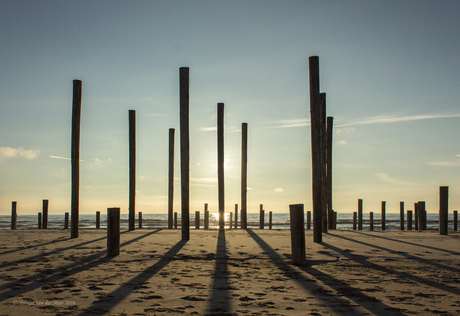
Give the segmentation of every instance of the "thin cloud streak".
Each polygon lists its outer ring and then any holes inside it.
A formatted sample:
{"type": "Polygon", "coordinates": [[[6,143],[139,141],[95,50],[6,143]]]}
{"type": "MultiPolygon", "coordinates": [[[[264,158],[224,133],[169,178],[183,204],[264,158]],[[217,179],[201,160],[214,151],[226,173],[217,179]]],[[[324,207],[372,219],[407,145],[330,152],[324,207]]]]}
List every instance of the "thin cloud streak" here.
{"type": "MultiPolygon", "coordinates": [[[[56,159],[69,160],[70,162],[71,158],[56,156],[50,156],[50,158],[56,159]]],[[[80,162],[84,162],[84,160],[80,160],[80,162]]]]}
{"type": "Polygon", "coordinates": [[[342,127],[356,125],[363,125],[385,123],[392,123],[413,121],[430,119],[449,118],[455,118],[460,117],[460,113],[452,113],[450,114],[430,114],[408,115],[401,116],[391,115],[381,115],[362,119],[354,122],[336,125],[336,127],[342,127]]]}

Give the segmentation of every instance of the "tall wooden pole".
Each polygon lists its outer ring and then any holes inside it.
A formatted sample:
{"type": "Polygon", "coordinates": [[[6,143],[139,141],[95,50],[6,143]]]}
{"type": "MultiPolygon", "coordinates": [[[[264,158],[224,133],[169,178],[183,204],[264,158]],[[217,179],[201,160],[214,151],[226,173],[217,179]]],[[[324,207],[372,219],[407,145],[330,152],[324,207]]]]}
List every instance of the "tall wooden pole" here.
{"type": "Polygon", "coordinates": [[[311,131],[311,138],[312,172],[312,180],[313,224],[313,238],[314,242],[322,242],[322,177],[321,166],[322,162],[321,155],[321,108],[319,88],[319,60],[318,56],[311,56],[309,59],[309,72],[310,94],[311,131]]]}
{"type": "Polygon", "coordinates": [[[180,136],[181,158],[181,220],[182,240],[190,240],[190,228],[189,205],[190,200],[189,195],[190,171],[190,152],[189,129],[189,67],[181,67],[180,70],[180,136]]]}
{"type": "Polygon", "coordinates": [[[386,201],[382,201],[381,204],[381,229],[382,231],[386,229],[386,201]]]}
{"type": "Polygon", "coordinates": [[[242,149],[241,172],[241,225],[240,225],[242,229],[247,229],[247,156],[248,134],[248,123],[242,123],[242,149]]]}
{"type": "Polygon", "coordinates": [[[175,133],[175,129],[170,127],[169,132],[169,152],[168,187],[168,229],[173,229],[173,211],[174,189],[174,151],[175,133]]]}
{"type": "Polygon", "coordinates": [[[327,192],[326,174],[327,172],[327,147],[326,116],[326,93],[320,93],[320,111],[321,131],[320,135],[321,139],[320,141],[321,159],[321,194],[322,226],[322,232],[327,234],[328,228],[327,199],[328,201],[327,192]]]}
{"type": "Polygon", "coordinates": [[[136,114],[135,110],[129,110],[129,231],[135,230],[135,204],[136,182],[136,114]]]}
{"type": "Polygon", "coordinates": [[[80,136],[81,114],[82,81],[78,80],[74,80],[73,83],[72,129],[71,144],[71,194],[71,238],[78,238],[79,218],[79,192],[80,174],[79,170],[80,164],[80,136]]]}
{"type": "Polygon", "coordinates": [[[439,231],[440,235],[447,235],[448,233],[448,186],[440,186],[439,195],[439,231]]]}
{"type": "Polygon", "coordinates": [[[49,204],[49,200],[42,200],[42,212],[43,220],[42,225],[43,229],[47,229],[48,227],[48,216],[49,204]]]}
{"type": "Polygon", "coordinates": [[[217,130],[218,152],[218,192],[219,214],[219,229],[223,231],[225,224],[225,220],[224,216],[225,212],[225,201],[224,178],[224,103],[218,103],[217,108],[218,113],[217,118],[217,130]]]}
{"type": "Polygon", "coordinates": [[[404,231],[404,203],[402,200],[400,203],[400,230],[404,231]]]}
{"type": "Polygon", "coordinates": [[[362,199],[358,199],[358,230],[362,230],[363,228],[363,201],[362,199]]]}
{"type": "Polygon", "coordinates": [[[238,204],[235,204],[235,219],[234,228],[237,229],[238,223],[238,204]]]}
{"type": "Polygon", "coordinates": [[[327,202],[328,224],[329,229],[334,229],[333,213],[332,200],[332,155],[333,133],[333,117],[327,117],[327,121],[326,128],[327,136],[326,163],[326,174],[327,202]]]}

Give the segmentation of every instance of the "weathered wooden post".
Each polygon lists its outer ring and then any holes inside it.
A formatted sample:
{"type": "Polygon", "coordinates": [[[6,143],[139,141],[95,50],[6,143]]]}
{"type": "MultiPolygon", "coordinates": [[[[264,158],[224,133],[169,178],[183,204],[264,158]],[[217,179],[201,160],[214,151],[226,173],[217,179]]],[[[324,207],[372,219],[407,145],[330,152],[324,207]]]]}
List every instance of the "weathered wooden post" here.
{"type": "Polygon", "coordinates": [[[42,212],[43,220],[42,225],[43,229],[47,229],[48,227],[48,219],[49,201],[47,200],[42,200],[42,212]]]}
{"type": "Polygon", "coordinates": [[[447,235],[448,233],[448,186],[440,186],[439,191],[439,231],[440,235],[447,235]]]}
{"type": "Polygon", "coordinates": [[[426,230],[426,218],[427,216],[425,206],[425,201],[420,201],[418,202],[419,212],[419,221],[420,221],[419,225],[419,229],[422,230],[426,230]]]}
{"type": "Polygon", "coordinates": [[[321,147],[321,110],[319,82],[319,60],[318,56],[311,56],[309,59],[309,72],[310,94],[311,133],[312,178],[312,191],[313,213],[313,238],[314,242],[322,242],[322,170],[321,166],[322,162],[321,147]]]}
{"type": "Polygon", "coordinates": [[[229,221],[229,229],[231,230],[233,226],[233,212],[230,212],[229,221]]]}
{"type": "Polygon", "coordinates": [[[224,103],[217,103],[217,131],[218,153],[218,191],[219,213],[219,230],[224,230],[225,226],[225,200],[224,177],[224,103]]]}
{"type": "Polygon", "coordinates": [[[260,212],[259,228],[260,229],[264,229],[264,216],[265,212],[261,207],[260,212]]]}
{"type": "Polygon", "coordinates": [[[195,211],[195,229],[199,229],[200,227],[200,213],[199,211],[195,211]]]}
{"type": "Polygon", "coordinates": [[[17,228],[17,201],[13,201],[12,204],[11,221],[11,229],[14,230],[17,228]]]}
{"type": "Polygon", "coordinates": [[[96,229],[100,229],[100,211],[96,211],[96,229]]]}
{"type": "Polygon", "coordinates": [[[178,225],[178,217],[177,212],[174,212],[174,229],[177,229],[178,225]]]}
{"type": "Polygon", "coordinates": [[[241,172],[241,222],[240,227],[243,229],[247,229],[247,158],[248,136],[248,123],[242,123],[242,149],[241,172]]]}
{"type": "Polygon", "coordinates": [[[455,210],[453,213],[453,230],[456,231],[457,231],[458,221],[458,211],[455,210]]]}
{"type": "Polygon", "coordinates": [[[80,136],[81,114],[81,106],[82,84],[81,80],[74,80],[73,83],[72,127],[71,146],[71,222],[71,238],[78,238],[79,220],[79,190],[80,174],[79,170],[80,164],[80,136]]]}
{"type": "Polygon", "coordinates": [[[326,120],[326,93],[320,93],[319,99],[320,101],[320,111],[321,131],[320,135],[321,139],[320,141],[321,161],[321,192],[322,226],[322,232],[327,234],[328,228],[328,208],[327,203],[328,199],[327,192],[327,182],[326,184],[327,176],[327,143],[326,120]]]}
{"type": "Polygon", "coordinates": [[[238,204],[235,204],[235,219],[234,228],[237,229],[238,221],[238,204]]]}
{"type": "Polygon", "coordinates": [[[333,134],[333,117],[328,116],[326,124],[327,140],[326,139],[327,144],[326,155],[326,182],[327,200],[328,222],[329,229],[334,229],[334,212],[332,208],[332,156],[333,134]]]}
{"type": "Polygon", "coordinates": [[[208,230],[209,228],[209,218],[208,203],[205,203],[204,206],[204,229],[208,230]]]}
{"type": "Polygon", "coordinates": [[[382,201],[381,204],[381,229],[382,231],[385,230],[386,223],[386,201],[382,201]]]}
{"type": "Polygon", "coordinates": [[[400,203],[400,230],[404,231],[404,203],[402,200],[400,203]]]}
{"type": "Polygon", "coordinates": [[[370,227],[369,225],[369,230],[372,231],[374,230],[373,220],[373,216],[374,214],[375,213],[371,212],[369,214],[369,221],[370,219],[369,223],[370,227]]]}
{"type": "Polygon", "coordinates": [[[415,226],[414,228],[417,232],[419,229],[419,211],[418,206],[417,204],[419,203],[414,203],[414,226],[415,226]]]}
{"type": "Polygon", "coordinates": [[[304,214],[304,204],[298,204],[296,205],[290,205],[290,218],[291,238],[292,260],[293,265],[306,265],[306,252],[305,237],[304,214]]]}
{"type": "Polygon", "coordinates": [[[190,240],[190,229],[189,206],[190,199],[189,198],[190,165],[190,152],[189,129],[189,67],[181,67],[180,70],[180,136],[181,158],[181,220],[182,240],[190,240]]]}
{"type": "Polygon", "coordinates": [[[335,211],[333,212],[334,218],[334,228],[336,231],[337,227],[337,212],[335,211]]]}
{"type": "Polygon", "coordinates": [[[352,229],[355,230],[356,230],[357,226],[357,212],[353,212],[353,224],[352,229]]]}
{"type": "Polygon", "coordinates": [[[358,230],[362,230],[363,228],[363,201],[362,199],[358,199],[358,230]]]}
{"type": "Polygon", "coordinates": [[[269,228],[271,231],[272,227],[272,211],[270,211],[269,214],[269,228]]]}
{"type": "Polygon", "coordinates": [[[42,215],[40,211],[38,214],[38,229],[42,229],[42,215]]]}
{"type": "MultiPolygon", "coordinates": [[[[68,229],[69,227],[69,213],[67,212],[65,212],[64,228],[64,229],[68,229]]],[[[41,214],[40,215],[41,217],[41,214]]],[[[41,222],[41,219],[40,220],[41,222]]]]}
{"type": "Polygon", "coordinates": [[[135,110],[129,110],[129,231],[135,230],[135,206],[136,184],[136,114],[135,110]]]}
{"type": "Polygon", "coordinates": [[[407,230],[410,231],[412,230],[412,217],[413,213],[412,210],[408,210],[407,213],[407,230]]]}
{"type": "Polygon", "coordinates": [[[168,177],[168,229],[173,229],[173,212],[174,190],[174,153],[175,133],[175,129],[170,127],[169,132],[169,154],[168,177]]]}
{"type": "Polygon", "coordinates": [[[120,249],[120,208],[108,208],[107,212],[107,256],[110,257],[119,255],[120,249]]]}
{"type": "Polygon", "coordinates": [[[141,229],[142,229],[142,223],[143,225],[142,220],[142,212],[138,212],[138,228],[141,229]]]}
{"type": "Polygon", "coordinates": [[[307,230],[311,230],[311,211],[307,211],[307,230]]]}

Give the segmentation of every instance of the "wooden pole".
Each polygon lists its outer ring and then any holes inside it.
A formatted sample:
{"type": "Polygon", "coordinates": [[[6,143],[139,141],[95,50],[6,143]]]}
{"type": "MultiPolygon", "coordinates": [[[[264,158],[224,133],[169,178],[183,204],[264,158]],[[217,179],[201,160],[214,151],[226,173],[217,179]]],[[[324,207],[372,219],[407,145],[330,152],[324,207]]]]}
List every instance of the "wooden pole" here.
{"type": "Polygon", "coordinates": [[[225,199],[224,176],[224,103],[217,103],[217,125],[218,159],[218,192],[219,214],[219,230],[224,230],[225,224],[225,199]]]}
{"type": "Polygon", "coordinates": [[[71,238],[78,238],[79,220],[79,192],[80,174],[79,170],[80,164],[80,136],[81,114],[81,106],[82,84],[81,80],[74,80],[73,83],[72,129],[71,144],[71,194],[71,238]]]}
{"type": "Polygon", "coordinates": [[[400,203],[400,230],[404,231],[404,203],[402,200],[400,203]]]}
{"type": "Polygon", "coordinates": [[[177,212],[174,212],[174,229],[177,229],[178,225],[178,221],[177,216],[178,218],[177,212]]]}
{"type": "Polygon", "coordinates": [[[265,212],[262,208],[260,211],[260,218],[259,225],[259,229],[264,229],[264,216],[265,212]]]}
{"type": "Polygon", "coordinates": [[[291,238],[292,260],[293,265],[306,265],[306,252],[305,237],[304,214],[304,208],[303,204],[298,204],[296,205],[290,205],[290,218],[291,238]]]}
{"type": "Polygon", "coordinates": [[[307,211],[307,230],[311,230],[311,211],[307,211]]]}
{"type": "Polygon", "coordinates": [[[129,231],[135,230],[135,205],[136,183],[136,114],[135,110],[129,110],[129,231]]]}
{"type": "Polygon", "coordinates": [[[311,134],[311,145],[312,167],[312,191],[313,213],[313,238],[314,242],[322,242],[322,177],[321,166],[322,162],[321,155],[321,105],[319,97],[319,60],[318,56],[311,56],[309,59],[309,71],[310,93],[311,134]]]}
{"type": "Polygon", "coordinates": [[[414,203],[414,226],[415,226],[414,228],[417,232],[419,229],[419,211],[417,203],[414,203]]]}
{"type": "Polygon", "coordinates": [[[181,164],[181,220],[182,240],[190,240],[190,229],[189,206],[190,199],[189,198],[190,166],[190,152],[189,129],[189,67],[180,67],[180,130],[181,164]]]}
{"type": "Polygon", "coordinates": [[[100,229],[100,211],[96,211],[96,229],[100,229]]]}
{"type": "Polygon", "coordinates": [[[425,206],[425,201],[420,201],[418,202],[419,212],[419,221],[420,221],[419,225],[419,229],[422,230],[426,230],[426,216],[427,218],[425,206]]]}
{"type": "Polygon", "coordinates": [[[241,172],[241,229],[247,229],[247,157],[248,135],[248,123],[242,123],[242,149],[241,172]]]}
{"type": "Polygon", "coordinates": [[[234,228],[237,229],[238,223],[238,204],[235,204],[235,219],[234,228]]]}
{"type": "Polygon", "coordinates": [[[107,212],[107,256],[110,257],[119,255],[120,249],[120,208],[108,208],[107,212]]]}
{"type": "Polygon", "coordinates": [[[369,217],[370,221],[370,225],[369,227],[370,231],[373,231],[374,229],[373,221],[373,217],[374,213],[372,212],[370,212],[369,217]]]}
{"type": "Polygon", "coordinates": [[[142,224],[143,226],[142,219],[142,212],[138,212],[138,228],[141,229],[142,229],[142,224]]]}
{"type": "Polygon", "coordinates": [[[439,191],[439,231],[440,235],[447,235],[448,233],[448,186],[440,186],[439,191]]]}
{"type": "Polygon", "coordinates": [[[413,213],[412,210],[408,210],[407,213],[407,230],[410,231],[412,230],[412,217],[413,213]]]}
{"type": "Polygon", "coordinates": [[[353,228],[351,229],[356,230],[357,226],[357,212],[353,212],[353,228]]]}
{"type": "Polygon", "coordinates": [[[270,211],[269,214],[269,228],[271,231],[272,227],[272,211],[270,211]]]}
{"type": "MultiPolygon", "coordinates": [[[[68,229],[69,227],[69,213],[67,212],[65,212],[65,218],[64,225],[64,229],[68,229]]],[[[41,217],[41,214],[40,215],[41,217]]],[[[40,220],[41,222],[41,219],[40,220]]]]}
{"type": "Polygon", "coordinates": [[[13,201],[12,204],[11,221],[11,229],[13,230],[17,229],[17,201],[13,201]]]}
{"type": "Polygon", "coordinates": [[[456,210],[454,211],[453,212],[453,230],[456,231],[457,231],[458,225],[458,211],[456,210]]]}
{"type": "Polygon", "coordinates": [[[381,204],[381,230],[384,231],[385,229],[386,223],[386,201],[382,201],[381,204]]]}
{"type": "Polygon", "coordinates": [[[38,214],[38,229],[42,229],[42,214],[40,211],[38,214]]]}
{"type": "Polygon", "coordinates": [[[362,199],[358,199],[358,230],[362,230],[363,228],[363,201],[362,199]]]}
{"type": "Polygon", "coordinates": [[[169,132],[169,156],[168,179],[168,229],[173,229],[173,212],[174,190],[174,151],[175,133],[175,129],[170,127],[169,132]]]}
{"type": "Polygon", "coordinates": [[[199,229],[200,227],[200,213],[199,211],[195,211],[195,229],[199,229]]]}
{"type": "Polygon", "coordinates": [[[42,200],[42,212],[43,220],[42,225],[43,229],[47,229],[48,227],[48,217],[49,201],[47,200],[42,200]]]}
{"type": "Polygon", "coordinates": [[[204,229],[209,229],[209,216],[208,205],[206,202],[204,205],[204,229]]]}
{"type": "Polygon", "coordinates": [[[320,141],[321,159],[321,190],[322,228],[322,233],[327,233],[328,229],[328,208],[327,203],[328,199],[327,192],[327,143],[326,120],[326,93],[320,93],[320,111],[321,131],[320,135],[321,139],[320,141]]]}
{"type": "Polygon", "coordinates": [[[334,211],[333,213],[334,215],[334,229],[337,229],[337,212],[334,211]]]}
{"type": "Polygon", "coordinates": [[[230,212],[229,221],[229,228],[231,231],[233,224],[233,212],[230,212]]]}
{"type": "Polygon", "coordinates": [[[333,117],[327,117],[326,127],[327,137],[326,161],[326,183],[327,203],[328,219],[328,223],[329,229],[334,229],[334,212],[332,206],[332,156],[333,134],[333,117]]]}

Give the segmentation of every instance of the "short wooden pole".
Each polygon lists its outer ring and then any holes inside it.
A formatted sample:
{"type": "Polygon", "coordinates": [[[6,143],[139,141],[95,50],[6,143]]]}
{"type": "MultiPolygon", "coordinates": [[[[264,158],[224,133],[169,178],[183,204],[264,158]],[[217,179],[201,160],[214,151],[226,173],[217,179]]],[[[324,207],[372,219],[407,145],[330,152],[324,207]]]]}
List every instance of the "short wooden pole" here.
{"type": "Polygon", "coordinates": [[[64,228],[64,229],[68,229],[69,227],[69,213],[67,212],[65,212],[64,228]]]}
{"type": "Polygon", "coordinates": [[[242,147],[241,170],[241,223],[240,225],[241,229],[247,229],[247,164],[248,130],[248,123],[242,123],[242,147]]]}
{"type": "Polygon", "coordinates": [[[336,231],[337,227],[337,212],[335,211],[333,212],[334,216],[334,228],[336,231]]]}
{"type": "Polygon", "coordinates": [[[296,205],[290,205],[290,220],[291,238],[292,260],[293,265],[306,265],[306,252],[305,237],[304,214],[304,204],[298,204],[296,205]]]}
{"type": "Polygon", "coordinates": [[[271,231],[272,227],[272,211],[270,211],[269,214],[269,228],[271,231]]]}
{"type": "Polygon", "coordinates": [[[372,212],[370,212],[369,215],[369,230],[372,231],[374,230],[374,222],[373,224],[374,215],[373,217],[374,213],[372,212]]]}
{"type": "Polygon", "coordinates": [[[42,225],[43,229],[47,229],[48,227],[48,217],[49,201],[47,200],[42,200],[42,212],[43,220],[42,225]]]}
{"type": "Polygon", "coordinates": [[[17,201],[13,201],[12,204],[11,221],[11,229],[14,230],[17,228],[17,201]]]}
{"type": "Polygon", "coordinates": [[[233,226],[233,212],[230,212],[229,221],[229,229],[231,230],[233,226]]]}
{"type": "Polygon", "coordinates": [[[190,152],[189,129],[189,67],[180,67],[180,127],[181,169],[181,220],[182,240],[190,240],[190,197],[189,193],[190,181],[190,152]]]}
{"type": "Polygon", "coordinates": [[[238,223],[238,204],[235,204],[235,217],[234,228],[237,229],[238,223]]]}
{"type": "Polygon", "coordinates": [[[38,229],[42,229],[42,214],[40,211],[38,214],[38,229]]]}
{"type": "Polygon", "coordinates": [[[135,110],[129,110],[129,231],[135,230],[135,206],[136,184],[136,114],[135,110]]]}
{"type": "Polygon", "coordinates": [[[264,229],[264,216],[265,212],[262,208],[262,210],[260,210],[260,214],[259,229],[264,229]]]}
{"type": "Polygon", "coordinates": [[[209,228],[209,218],[208,203],[205,203],[204,206],[204,229],[208,230],[209,228]]]}
{"type": "Polygon", "coordinates": [[[80,172],[80,136],[81,114],[82,81],[78,80],[73,80],[73,94],[72,117],[72,125],[71,148],[71,224],[71,238],[78,238],[79,220],[79,194],[80,172]]]}
{"type": "Polygon", "coordinates": [[[453,211],[453,230],[456,231],[457,231],[458,225],[458,211],[454,210],[456,211],[453,211]]]}
{"type": "Polygon", "coordinates": [[[177,229],[178,227],[178,217],[177,212],[174,212],[174,229],[177,229]]]}
{"type": "Polygon", "coordinates": [[[362,230],[363,228],[363,201],[362,199],[358,199],[358,230],[362,230]]]}
{"type": "Polygon", "coordinates": [[[120,249],[120,208],[108,208],[107,212],[107,256],[110,257],[119,255],[120,249]]]}
{"type": "Polygon", "coordinates": [[[413,214],[412,210],[408,210],[407,213],[407,230],[410,231],[412,230],[412,218],[413,214]]]}
{"type": "Polygon", "coordinates": [[[448,186],[440,186],[439,191],[439,231],[440,235],[447,235],[448,233],[448,186]]]}
{"type": "Polygon", "coordinates": [[[199,211],[195,211],[195,229],[199,229],[200,227],[200,213],[199,211]]]}
{"type": "Polygon", "coordinates": [[[353,212],[353,224],[352,229],[355,230],[356,230],[357,226],[357,212],[353,212]]]}
{"type": "Polygon", "coordinates": [[[218,157],[218,191],[219,213],[219,229],[223,230],[225,226],[225,193],[224,184],[225,186],[224,177],[224,103],[218,103],[217,108],[217,121],[218,157]]]}
{"type": "Polygon", "coordinates": [[[307,211],[307,230],[311,230],[311,211],[307,211]]]}
{"type": "Polygon", "coordinates": [[[142,221],[143,223],[142,216],[142,212],[138,212],[138,228],[141,229],[142,229],[143,224],[142,221]]]}
{"type": "Polygon", "coordinates": [[[174,157],[175,129],[170,127],[169,132],[169,154],[168,177],[168,229],[173,229],[173,213],[174,191],[174,157]]]}
{"type": "Polygon", "coordinates": [[[96,211],[96,229],[100,229],[100,211],[96,211]]]}
{"type": "Polygon", "coordinates": [[[386,201],[382,201],[381,204],[381,230],[384,231],[386,227],[386,201]]]}
{"type": "Polygon", "coordinates": [[[417,232],[419,229],[419,210],[417,204],[418,203],[414,203],[414,228],[417,232]]]}
{"type": "Polygon", "coordinates": [[[404,203],[402,200],[400,203],[400,230],[404,231],[404,203]]]}
{"type": "Polygon", "coordinates": [[[425,206],[425,201],[420,201],[416,204],[418,204],[419,210],[419,221],[420,219],[419,228],[421,230],[426,230],[426,218],[427,216],[425,206]]]}

